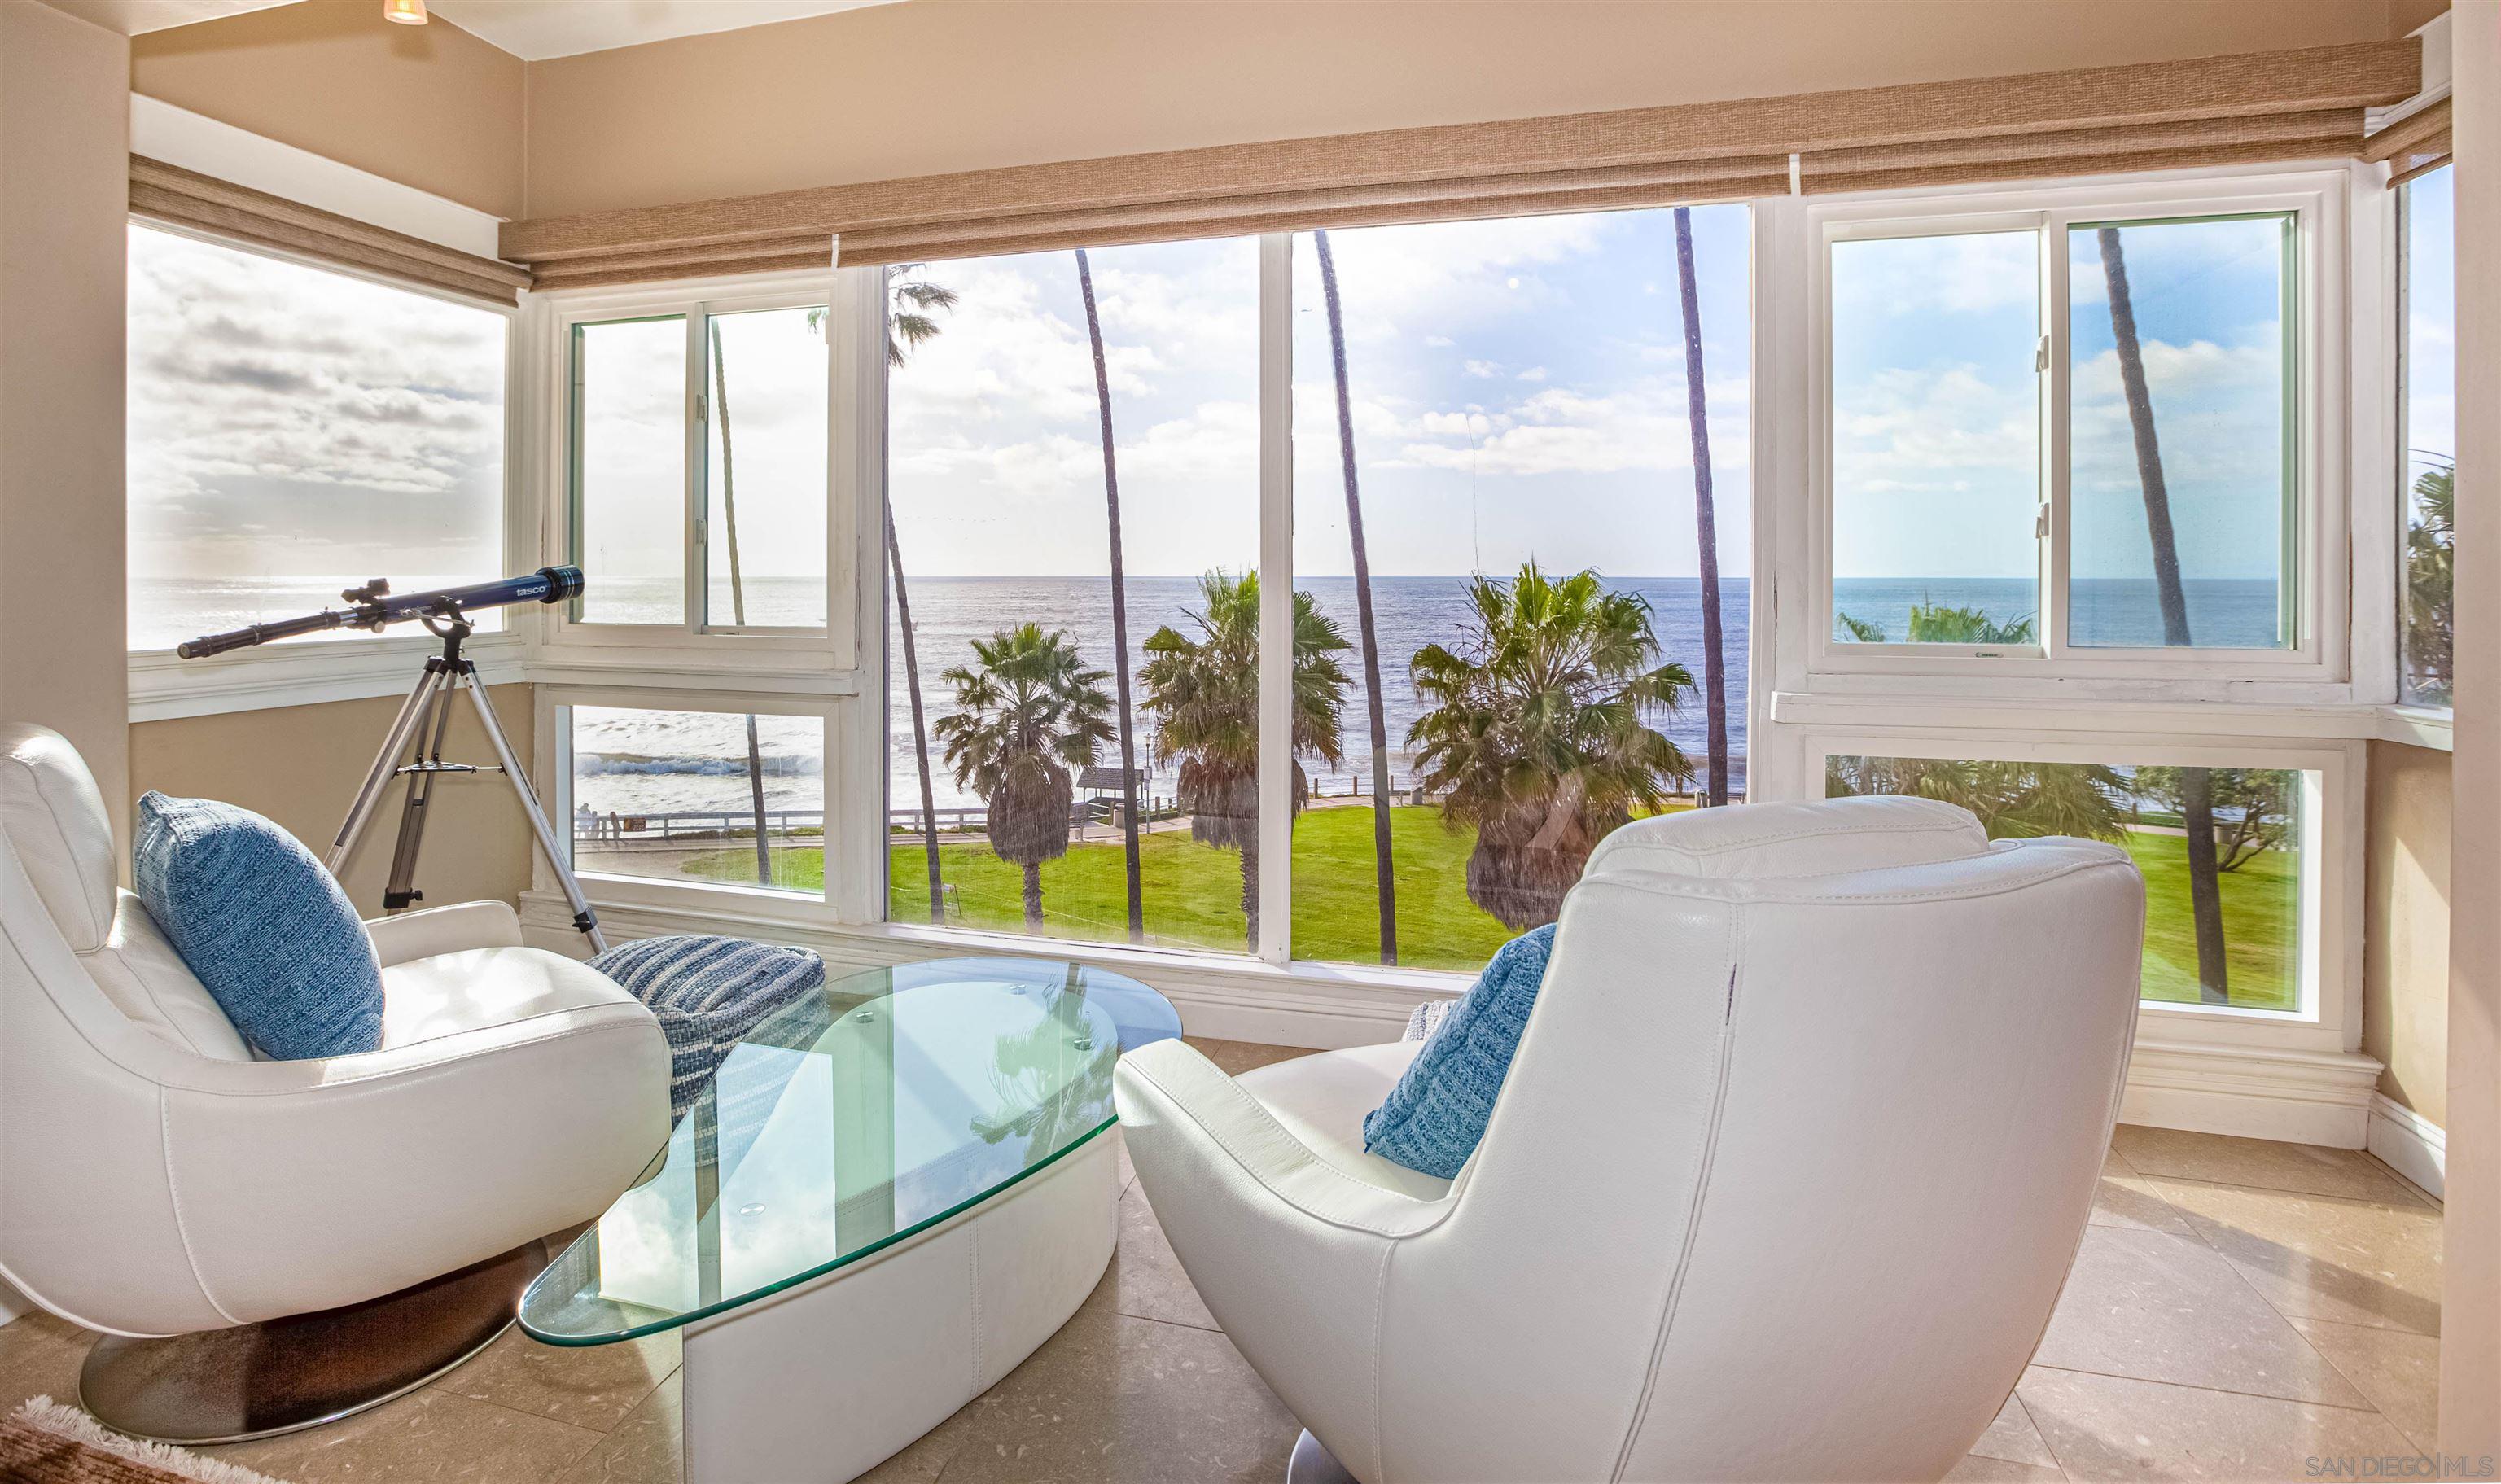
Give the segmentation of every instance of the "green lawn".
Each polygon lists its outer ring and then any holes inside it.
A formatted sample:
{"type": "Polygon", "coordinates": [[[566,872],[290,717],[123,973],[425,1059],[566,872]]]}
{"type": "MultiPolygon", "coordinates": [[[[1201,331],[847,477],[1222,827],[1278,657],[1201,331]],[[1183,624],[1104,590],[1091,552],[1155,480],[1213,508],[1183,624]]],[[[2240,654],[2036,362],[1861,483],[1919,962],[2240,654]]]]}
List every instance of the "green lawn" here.
{"type": "MultiPolygon", "coordinates": [[[[1512,934],[1466,899],[1465,872],[1473,835],[1447,831],[1429,807],[1392,809],[1401,963],[1415,967],[1474,971],[1512,934]]],[[[1295,825],[1293,945],[1297,958],[1370,963],[1378,958],[1371,809],[1359,807],[1309,809],[1295,825]]],[[[2233,1004],[2270,1009],[2296,1007],[2297,885],[2293,853],[2270,850],[2221,878],[2233,1004]]],[[[1237,949],[1247,946],[1236,853],[1191,842],[1185,833],[1159,833],[1142,841],[1141,874],[1148,939],[1159,943],[1237,949]]],[[[2194,1003],[2199,995],[2182,837],[2132,832],[2127,844],[2147,879],[2150,900],[2143,992],[2149,1000],[2194,1003]]],[[[1126,935],[1121,846],[1097,839],[1042,867],[1045,933],[1057,938],[1117,941],[1126,935]]],[[[1020,873],[977,841],[941,845],[942,877],[955,889],[954,924],[1021,932],[1020,873]]],[[[889,853],[889,914],[897,921],[926,920],[925,860],[919,842],[897,838],[889,853]]],[[[822,854],[816,847],[790,847],[775,854],[781,884],[810,893],[822,890],[822,854]]],[[[687,873],[724,880],[752,879],[752,848],[728,850],[688,861],[687,873]]]]}
{"type": "MultiPolygon", "coordinates": [[[[2220,877],[2230,996],[2235,1006],[2276,1010],[2298,1008],[2298,887],[2295,851],[2270,849],[2220,877]]],[[[2148,907],[2144,967],[2144,999],[2196,1004],[2199,991],[2184,837],[2134,831],[2126,843],[2147,880],[2148,907]]]]}

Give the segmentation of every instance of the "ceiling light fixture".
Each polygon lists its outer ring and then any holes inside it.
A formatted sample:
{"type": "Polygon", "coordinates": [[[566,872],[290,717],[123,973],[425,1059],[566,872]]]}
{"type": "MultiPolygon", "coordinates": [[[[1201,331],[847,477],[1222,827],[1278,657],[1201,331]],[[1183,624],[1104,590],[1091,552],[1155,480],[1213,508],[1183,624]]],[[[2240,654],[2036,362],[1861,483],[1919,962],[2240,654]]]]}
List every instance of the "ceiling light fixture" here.
{"type": "Polygon", "coordinates": [[[386,20],[396,23],[410,25],[425,25],[429,18],[424,0],[383,0],[383,14],[386,20]]]}

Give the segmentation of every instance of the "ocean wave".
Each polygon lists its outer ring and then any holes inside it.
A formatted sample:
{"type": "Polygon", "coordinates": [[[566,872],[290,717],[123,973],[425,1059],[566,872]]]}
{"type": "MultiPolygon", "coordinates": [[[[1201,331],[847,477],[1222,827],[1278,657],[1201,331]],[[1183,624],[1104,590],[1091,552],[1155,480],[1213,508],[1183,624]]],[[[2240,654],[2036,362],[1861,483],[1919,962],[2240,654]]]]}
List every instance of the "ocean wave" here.
{"type": "MultiPolygon", "coordinates": [[[[750,771],[748,759],[711,756],[621,754],[577,753],[574,760],[576,775],[688,775],[703,776],[745,775],[750,771]]],[[[766,755],[760,759],[760,772],[770,777],[813,776],[821,774],[821,762],[809,756],[766,755]]]]}

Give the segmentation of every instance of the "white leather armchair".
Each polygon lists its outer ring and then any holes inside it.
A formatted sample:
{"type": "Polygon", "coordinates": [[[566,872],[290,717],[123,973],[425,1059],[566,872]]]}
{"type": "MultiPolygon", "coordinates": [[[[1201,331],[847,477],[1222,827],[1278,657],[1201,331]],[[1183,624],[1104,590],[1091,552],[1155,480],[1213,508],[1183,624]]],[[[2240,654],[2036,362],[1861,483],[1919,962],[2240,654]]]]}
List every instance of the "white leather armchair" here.
{"type": "Polygon", "coordinates": [[[0,724],[0,1275],[65,1319],[117,1336],[187,1335],[361,1303],[472,1265],[600,1213],[668,1138],[668,1053],[655,1019],[607,978],[569,959],[525,947],[512,908],[486,901],[371,922],[386,989],[383,1045],[371,1053],[307,1061],[258,1061],[131,893],[117,888],[117,851],[103,800],[82,761],[60,736],[35,726],[0,724]]]}
{"type": "Polygon", "coordinates": [[[1180,1040],[1141,1048],[1117,1069],[1117,1108],[1141,1181],[1188,1274],[1232,1340],[1316,1437],[1363,1484],[1467,1481],[1938,1479],[1959,1461],[2004,1403],[2046,1326],[2084,1231],[2132,1044],[2143,919],[2143,881],[2123,850],[2070,839],[1990,842],[1968,812],[1922,799],[1864,799],[1700,811],[1635,823],[1604,841],[1565,904],[1549,973],[1481,1147],[1453,1182],[1423,1176],[1362,1152],[1360,1125],[1416,1053],[1415,1042],[1314,1055],[1231,1078],[1180,1040]]]}

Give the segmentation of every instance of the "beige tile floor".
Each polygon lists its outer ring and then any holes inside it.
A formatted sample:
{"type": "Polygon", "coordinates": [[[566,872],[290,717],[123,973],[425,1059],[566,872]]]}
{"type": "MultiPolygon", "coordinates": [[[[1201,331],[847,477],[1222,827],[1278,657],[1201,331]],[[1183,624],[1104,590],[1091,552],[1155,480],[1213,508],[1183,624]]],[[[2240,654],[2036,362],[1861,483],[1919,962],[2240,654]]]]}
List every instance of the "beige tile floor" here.
{"type": "MultiPolygon", "coordinates": [[[[1954,1480],[2299,1479],[2315,1457],[2410,1455],[2434,1446],[2441,1222],[2437,1205],[2363,1153],[2124,1127],[2118,1132],[2075,1273],[2030,1369],[1954,1480]]],[[[1182,1271],[1140,1188],[1126,1184],[1114,1269],[1069,1325],[1004,1381],[869,1476],[879,1484],[1091,1484],[1280,1480],[1298,1427],[1228,1342],[1182,1271]]],[[[678,1349],[674,1336],[585,1350],[551,1350],[514,1333],[451,1375],[408,1398],[326,1429],[213,1451],[290,1481],[677,1481],[678,1349]]],[[[0,1409],[40,1392],[69,1398],[87,1336],[45,1315],[0,1327],[0,1409]]],[[[1284,1049],[1213,1040],[1199,1044],[1231,1072],[1298,1053],[1284,1049]]]]}

